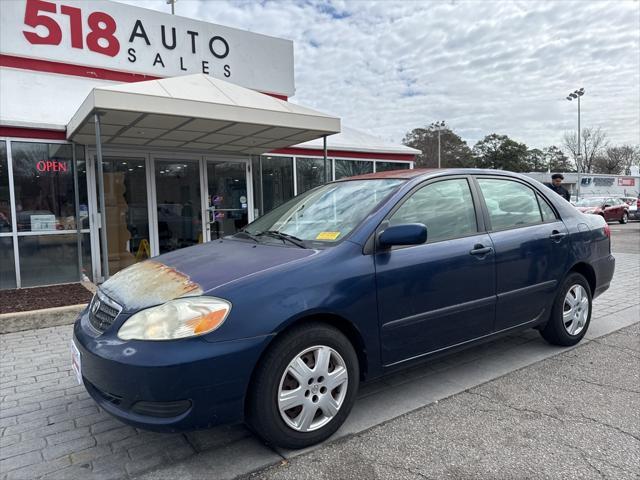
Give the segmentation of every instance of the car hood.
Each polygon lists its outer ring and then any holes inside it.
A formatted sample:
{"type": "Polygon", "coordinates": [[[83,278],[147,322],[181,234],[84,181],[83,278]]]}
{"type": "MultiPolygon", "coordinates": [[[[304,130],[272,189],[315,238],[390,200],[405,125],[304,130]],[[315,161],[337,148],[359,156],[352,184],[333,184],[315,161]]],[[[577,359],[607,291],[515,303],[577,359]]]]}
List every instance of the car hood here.
{"type": "Polygon", "coordinates": [[[164,303],[170,300],[180,297],[201,295],[223,285],[260,272],[314,255],[318,250],[257,244],[233,240],[220,240],[171,252],[131,266],[117,273],[100,286],[100,291],[121,305],[127,311],[133,311],[164,303]]]}

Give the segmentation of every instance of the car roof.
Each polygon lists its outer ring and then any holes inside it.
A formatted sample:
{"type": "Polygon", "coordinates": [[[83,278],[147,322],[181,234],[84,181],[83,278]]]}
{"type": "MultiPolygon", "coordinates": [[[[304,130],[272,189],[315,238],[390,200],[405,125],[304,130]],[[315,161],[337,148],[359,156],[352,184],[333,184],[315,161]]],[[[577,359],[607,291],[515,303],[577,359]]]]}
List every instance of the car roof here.
{"type": "Polygon", "coordinates": [[[426,168],[418,168],[416,169],[410,169],[396,170],[372,173],[343,178],[335,181],[344,181],[370,179],[412,179],[420,177],[427,177],[442,174],[495,174],[506,175],[518,178],[525,178],[521,174],[500,170],[469,168],[448,169],[426,168]]]}
{"type": "Polygon", "coordinates": [[[437,169],[403,169],[399,170],[395,170],[372,173],[342,178],[336,181],[371,179],[411,179],[427,173],[439,171],[437,169]]]}

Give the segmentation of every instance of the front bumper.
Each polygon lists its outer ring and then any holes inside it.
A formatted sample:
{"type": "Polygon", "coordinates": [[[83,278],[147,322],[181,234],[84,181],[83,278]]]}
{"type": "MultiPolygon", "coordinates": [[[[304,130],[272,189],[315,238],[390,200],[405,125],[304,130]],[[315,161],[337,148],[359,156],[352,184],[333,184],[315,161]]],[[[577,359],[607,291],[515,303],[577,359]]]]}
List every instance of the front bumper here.
{"type": "Polygon", "coordinates": [[[83,381],[88,392],[103,409],[124,422],[144,429],[171,432],[192,430],[243,420],[244,398],[253,369],[272,336],[264,336],[217,343],[208,342],[196,337],[172,341],[123,341],[117,338],[114,330],[95,337],[86,326],[86,312],[75,322],[73,340],[80,351],[83,381]]]}

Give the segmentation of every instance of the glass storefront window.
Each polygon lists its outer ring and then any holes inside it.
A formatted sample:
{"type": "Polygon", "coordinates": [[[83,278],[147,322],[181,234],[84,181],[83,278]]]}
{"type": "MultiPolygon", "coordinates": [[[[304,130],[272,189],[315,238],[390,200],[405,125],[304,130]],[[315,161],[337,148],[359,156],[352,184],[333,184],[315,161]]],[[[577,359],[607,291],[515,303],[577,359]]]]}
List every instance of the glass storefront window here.
{"type": "Polygon", "coordinates": [[[82,274],[86,276],[91,281],[93,281],[92,263],[91,248],[90,233],[84,233],[81,237],[82,266],[82,274]]]}
{"type": "Polygon", "coordinates": [[[8,289],[16,287],[15,266],[13,248],[13,239],[10,237],[0,237],[0,289],[8,289]]]}
{"type": "Polygon", "coordinates": [[[87,184],[87,167],[85,157],[85,147],[82,145],[76,145],[76,159],[78,171],[78,182],[79,214],[79,221],[82,229],[90,229],[89,218],[89,210],[87,184]]]}
{"type": "Polygon", "coordinates": [[[327,169],[330,173],[325,177],[325,163],[323,158],[311,158],[297,157],[296,160],[297,194],[301,194],[326,182],[327,181],[331,181],[331,159],[327,159],[327,169]]]}
{"type": "Polygon", "coordinates": [[[341,178],[348,177],[370,173],[373,173],[373,161],[346,160],[336,159],[335,162],[335,179],[337,180],[341,178]]]}
{"type": "Polygon", "coordinates": [[[380,172],[397,170],[410,169],[410,163],[406,162],[392,162],[376,161],[376,172],[380,172]]]}
{"type": "Polygon", "coordinates": [[[0,232],[12,232],[11,210],[9,184],[9,178],[6,142],[0,140],[0,232]]]}
{"type": "Polygon", "coordinates": [[[59,144],[12,142],[11,147],[12,153],[17,223],[18,231],[76,230],[72,148],[71,144],[59,144]]]}
{"type": "Polygon", "coordinates": [[[18,242],[20,257],[21,287],[37,286],[53,284],[77,282],[79,278],[77,234],[48,235],[43,235],[19,237],[18,242]]]}
{"type": "Polygon", "coordinates": [[[262,156],[262,212],[263,214],[277,207],[293,197],[293,157],[262,156]]]}
{"type": "Polygon", "coordinates": [[[203,241],[202,234],[201,204],[199,162],[190,160],[163,160],[155,159],[155,165],[159,250],[161,254],[174,250],[194,245],[203,241]]]}
{"type": "Polygon", "coordinates": [[[260,175],[260,168],[261,156],[252,156],[251,163],[251,173],[252,171],[251,180],[253,185],[254,213],[254,218],[257,218],[261,216],[263,212],[262,207],[262,187],[260,175]]]}

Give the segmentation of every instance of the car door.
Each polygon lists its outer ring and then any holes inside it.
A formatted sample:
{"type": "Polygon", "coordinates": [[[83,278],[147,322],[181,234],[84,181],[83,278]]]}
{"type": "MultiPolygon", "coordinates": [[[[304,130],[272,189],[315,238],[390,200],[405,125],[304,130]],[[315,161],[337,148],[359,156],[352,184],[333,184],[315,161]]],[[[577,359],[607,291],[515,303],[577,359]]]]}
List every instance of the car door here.
{"type": "Polygon", "coordinates": [[[388,225],[423,223],[427,228],[427,243],[374,252],[383,363],[389,365],[477,338],[490,333],[494,321],[495,305],[495,270],[493,250],[490,237],[485,233],[478,203],[473,197],[470,179],[463,176],[436,180],[414,189],[380,227],[378,234],[388,225]]]}
{"type": "Polygon", "coordinates": [[[612,219],[613,220],[619,221],[622,217],[627,206],[625,202],[620,198],[613,198],[612,200],[612,204],[615,208],[614,209],[615,213],[612,219]]]}
{"type": "Polygon", "coordinates": [[[618,220],[622,217],[623,211],[623,207],[622,203],[619,199],[615,198],[607,198],[606,201],[606,205],[610,205],[605,208],[605,219],[608,221],[613,221],[618,220]]]}
{"type": "Polygon", "coordinates": [[[614,220],[616,215],[615,212],[615,205],[613,205],[613,202],[611,198],[605,198],[604,201],[602,209],[603,211],[603,215],[606,221],[610,221],[614,220]]]}
{"type": "Polygon", "coordinates": [[[536,321],[547,314],[560,282],[568,268],[569,252],[568,230],[544,196],[523,182],[503,177],[482,176],[476,179],[486,207],[486,221],[495,251],[497,288],[497,298],[495,332],[536,321]]]}

